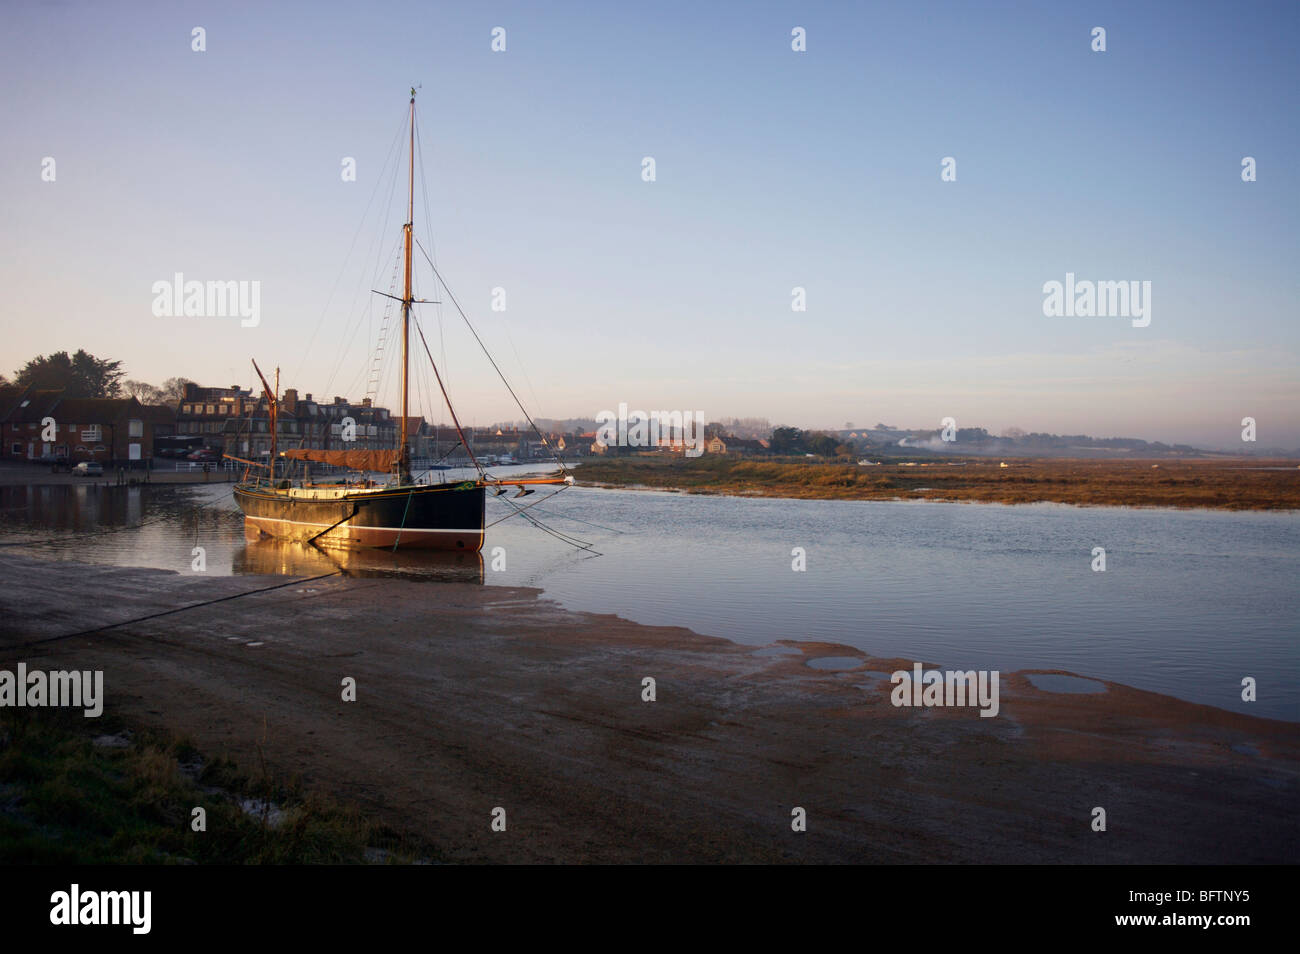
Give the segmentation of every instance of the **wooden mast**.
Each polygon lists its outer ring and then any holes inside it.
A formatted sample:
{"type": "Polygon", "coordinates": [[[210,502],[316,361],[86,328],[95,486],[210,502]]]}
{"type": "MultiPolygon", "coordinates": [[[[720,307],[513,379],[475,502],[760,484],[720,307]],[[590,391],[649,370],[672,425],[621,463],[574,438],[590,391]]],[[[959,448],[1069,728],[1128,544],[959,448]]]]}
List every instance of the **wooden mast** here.
{"type": "Polygon", "coordinates": [[[401,405],[399,483],[405,484],[410,482],[410,459],[408,442],[409,392],[409,335],[410,313],[413,298],[412,287],[413,203],[415,91],[412,87],[410,102],[410,148],[408,179],[408,218],[404,228],[405,252],[405,273],[403,307],[402,350],[402,398],[401,405]]]}
{"type": "Polygon", "coordinates": [[[278,446],[278,413],[279,409],[278,398],[280,387],[280,369],[277,365],[275,372],[275,389],[270,410],[270,456],[271,476],[274,481],[278,446]]]}
{"type": "MultiPolygon", "coordinates": [[[[268,418],[270,426],[270,447],[268,465],[268,472],[273,482],[275,474],[276,452],[276,435],[278,415],[279,368],[276,369],[276,387],[274,392],[253,358],[252,364],[262,384],[268,404],[268,418]]],[[[252,436],[253,428],[250,416],[250,449],[255,448],[255,440],[252,436]]]]}

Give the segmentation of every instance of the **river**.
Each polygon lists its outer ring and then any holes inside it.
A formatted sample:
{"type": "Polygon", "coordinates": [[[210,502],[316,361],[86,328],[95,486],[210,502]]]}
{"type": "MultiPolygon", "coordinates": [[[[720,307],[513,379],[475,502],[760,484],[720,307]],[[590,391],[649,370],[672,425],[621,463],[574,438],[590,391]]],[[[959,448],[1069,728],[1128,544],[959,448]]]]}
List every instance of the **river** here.
{"type": "Polygon", "coordinates": [[[515,515],[490,529],[481,559],[383,553],[350,554],[247,540],[228,484],[110,488],[88,486],[0,486],[0,543],[50,558],[165,568],[185,574],[379,572],[434,582],[451,579],[537,587],[568,609],[616,614],[640,623],[675,625],[757,646],[784,639],[840,642],[874,655],[963,669],[1062,669],[1254,715],[1300,722],[1300,514],[922,502],[820,501],[700,496],[648,491],[571,488],[546,501],[547,489],[522,499],[489,497],[488,524],[524,505],[549,528],[591,544],[599,556],[576,548],[515,515]],[[1242,678],[1257,680],[1257,702],[1241,700],[1242,678]],[[1105,547],[1106,571],[1094,572],[1094,547],[1105,547]],[[806,569],[794,570],[795,548],[802,548],[806,569]]]}

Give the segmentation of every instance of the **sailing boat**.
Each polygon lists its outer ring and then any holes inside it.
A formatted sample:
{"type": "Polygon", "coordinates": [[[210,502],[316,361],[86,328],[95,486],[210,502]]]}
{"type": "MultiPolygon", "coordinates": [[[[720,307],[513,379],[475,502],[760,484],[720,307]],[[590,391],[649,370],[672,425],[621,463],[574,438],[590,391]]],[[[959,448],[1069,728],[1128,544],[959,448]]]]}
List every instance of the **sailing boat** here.
{"type": "Polygon", "coordinates": [[[245,516],[246,527],[270,536],[326,546],[354,548],[429,549],[476,552],[482,548],[485,531],[485,495],[490,486],[499,495],[518,485],[520,495],[534,492],[527,485],[571,485],[573,480],[557,457],[561,470],[552,476],[497,478],[488,474],[474,456],[458,420],[431,354],[424,345],[461,442],[479,474],[477,479],[436,483],[413,480],[408,430],[411,308],[417,302],[412,293],[412,257],[414,230],[415,89],[411,90],[409,124],[408,215],[404,226],[404,291],[402,304],[402,360],[400,433],[398,446],[392,450],[290,448],[277,455],[278,376],[273,390],[254,361],[268,403],[271,451],[268,465],[229,455],[222,455],[246,465],[245,477],[234,487],[235,500],[245,516]],[[363,472],[361,481],[318,482],[305,477],[293,480],[276,472],[280,456],[289,461],[314,461],[363,472]],[[390,473],[387,482],[377,486],[365,476],[372,472],[390,473]],[[251,477],[253,468],[265,469],[266,475],[251,477]]]}

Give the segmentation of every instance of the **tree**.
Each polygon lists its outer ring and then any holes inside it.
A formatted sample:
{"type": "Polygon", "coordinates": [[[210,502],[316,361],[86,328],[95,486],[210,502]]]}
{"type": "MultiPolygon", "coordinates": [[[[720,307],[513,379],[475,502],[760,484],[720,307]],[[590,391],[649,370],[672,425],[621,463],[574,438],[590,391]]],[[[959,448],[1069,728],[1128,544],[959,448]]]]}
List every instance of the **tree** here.
{"type": "Polygon", "coordinates": [[[830,457],[835,456],[839,442],[829,434],[817,434],[806,441],[807,450],[820,456],[830,457]]]}
{"type": "Polygon", "coordinates": [[[769,443],[769,449],[774,454],[790,454],[803,452],[803,441],[804,435],[800,428],[779,426],[773,430],[769,443]]]}
{"type": "Polygon", "coordinates": [[[122,388],[125,395],[137,399],[140,403],[145,405],[162,403],[163,393],[161,389],[150,384],[132,379],[128,379],[123,382],[122,388]]]}
{"type": "Polygon", "coordinates": [[[14,383],[24,387],[33,386],[43,389],[62,389],[71,398],[117,398],[122,391],[121,381],[125,373],[121,369],[121,362],[96,358],[83,350],[79,350],[71,358],[66,351],[55,352],[48,356],[37,356],[17,371],[14,383]]]}
{"type": "Polygon", "coordinates": [[[184,398],[186,386],[195,383],[189,379],[182,377],[172,377],[165,380],[160,389],[160,399],[158,403],[166,403],[171,404],[178,403],[184,398]]]}

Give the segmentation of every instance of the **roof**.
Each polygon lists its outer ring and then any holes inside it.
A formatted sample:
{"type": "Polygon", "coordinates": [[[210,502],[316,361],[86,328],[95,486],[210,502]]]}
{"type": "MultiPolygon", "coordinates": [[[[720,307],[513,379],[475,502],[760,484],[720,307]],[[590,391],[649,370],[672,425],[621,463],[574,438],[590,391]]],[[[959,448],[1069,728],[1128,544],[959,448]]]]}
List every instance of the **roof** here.
{"type": "Polygon", "coordinates": [[[733,447],[741,449],[751,449],[753,450],[766,449],[768,445],[763,441],[755,439],[748,439],[731,436],[719,438],[729,447],[733,447]]]}
{"type": "Polygon", "coordinates": [[[9,423],[39,423],[43,417],[49,416],[51,411],[58,403],[63,391],[56,389],[37,389],[30,387],[23,390],[12,403],[4,419],[9,423]]]}
{"type": "Polygon", "coordinates": [[[177,409],[170,405],[141,405],[137,413],[139,418],[154,424],[171,424],[175,422],[177,409]]]}
{"type": "Polygon", "coordinates": [[[17,385],[8,384],[0,386],[0,422],[5,419],[9,411],[19,403],[22,394],[28,389],[17,385]]]}
{"type": "Polygon", "coordinates": [[[69,398],[58,401],[54,407],[54,416],[61,422],[73,424],[111,423],[129,414],[135,415],[142,406],[133,398],[69,398]]]}

